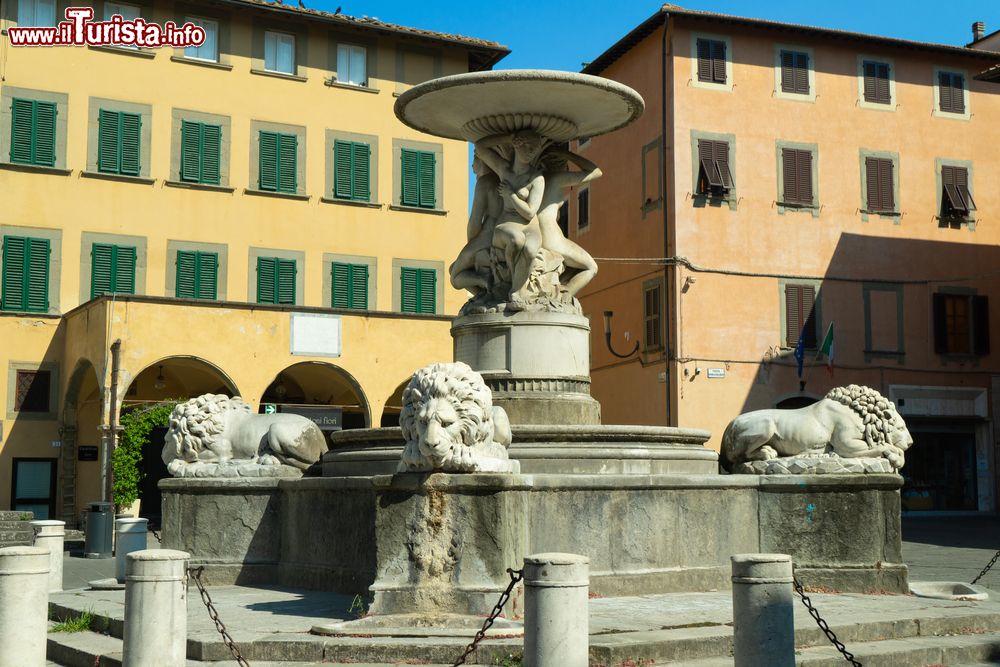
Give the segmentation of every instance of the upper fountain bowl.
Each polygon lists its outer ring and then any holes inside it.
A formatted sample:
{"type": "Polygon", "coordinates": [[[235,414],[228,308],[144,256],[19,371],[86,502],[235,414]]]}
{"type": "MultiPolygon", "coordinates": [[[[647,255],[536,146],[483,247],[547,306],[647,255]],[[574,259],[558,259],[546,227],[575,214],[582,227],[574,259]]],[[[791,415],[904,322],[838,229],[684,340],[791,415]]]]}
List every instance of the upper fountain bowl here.
{"type": "Polygon", "coordinates": [[[627,86],[605,78],[576,73],[546,70],[499,70],[460,74],[434,79],[418,85],[400,95],[395,104],[395,115],[409,127],[432,135],[475,142],[487,136],[525,130],[533,130],[553,141],[562,141],[605,134],[629,124],[642,114],[645,103],[639,94],[627,86]]]}

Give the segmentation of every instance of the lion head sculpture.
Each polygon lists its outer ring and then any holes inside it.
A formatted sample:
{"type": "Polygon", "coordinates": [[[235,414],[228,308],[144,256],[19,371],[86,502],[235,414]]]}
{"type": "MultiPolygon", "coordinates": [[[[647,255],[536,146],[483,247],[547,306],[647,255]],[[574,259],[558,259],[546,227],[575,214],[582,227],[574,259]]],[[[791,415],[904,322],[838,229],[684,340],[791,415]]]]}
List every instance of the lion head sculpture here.
{"type": "Polygon", "coordinates": [[[864,437],[869,449],[874,450],[887,445],[903,450],[907,450],[913,441],[904,421],[893,403],[881,395],[878,391],[866,386],[853,384],[843,387],[837,387],[828,392],[825,398],[835,401],[849,408],[858,415],[862,422],[864,437]]]}
{"type": "Polygon", "coordinates": [[[250,405],[240,398],[216,394],[204,394],[177,405],[170,416],[162,457],[172,475],[220,476],[263,475],[259,469],[240,467],[244,464],[267,466],[287,466],[305,471],[327,450],[326,437],[312,421],[302,416],[290,414],[257,415],[253,413],[250,405]]]}
{"type": "Polygon", "coordinates": [[[510,426],[504,409],[492,405],[492,394],[480,375],[463,362],[434,364],[416,371],[403,393],[400,426],[406,443],[399,472],[514,472],[518,462],[509,460],[506,449],[511,443],[510,426]]]}

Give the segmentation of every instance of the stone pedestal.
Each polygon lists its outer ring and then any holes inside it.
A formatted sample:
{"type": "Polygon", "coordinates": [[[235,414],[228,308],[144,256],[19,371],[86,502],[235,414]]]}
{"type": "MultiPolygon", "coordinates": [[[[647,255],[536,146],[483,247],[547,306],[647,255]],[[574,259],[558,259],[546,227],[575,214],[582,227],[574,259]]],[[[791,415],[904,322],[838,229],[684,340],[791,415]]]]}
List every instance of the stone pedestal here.
{"type": "Polygon", "coordinates": [[[49,576],[49,552],[47,548],[18,546],[0,549],[0,667],[43,667],[46,662],[46,646],[49,576]]]}
{"type": "Polygon", "coordinates": [[[544,312],[518,312],[469,315],[455,318],[451,332],[454,342],[454,360],[464,362],[481,374],[493,393],[493,403],[505,409],[512,424],[579,425],[595,425],[600,423],[600,404],[590,396],[590,328],[588,319],[578,315],[544,312]]]}
{"type": "Polygon", "coordinates": [[[772,667],[795,667],[794,623],[791,556],[781,554],[742,554],[731,557],[732,569],[733,621],[734,633],[734,661],[736,667],[757,667],[761,665],[772,667]]]}
{"type": "Polygon", "coordinates": [[[525,614],[524,667],[585,667],[589,666],[589,559],[582,555],[562,553],[547,553],[529,556],[524,559],[525,614]]]}
{"type": "Polygon", "coordinates": [[[46,549],[49,553],[49,592],[58,592],[63,590],[63,562],[64,554],[65,522],[60,520],[36,520],[31,522],[34,532],[34,546],[46,549]]]}
{"type": "Polygon", "coordinates": [[[148,519],[142,518],[124,518],[115,520],[116,542],[115,548],[116,564],[116,579],[124,584],[126,573],[126,561],[128,554],[137,551],[145,550],[147,547],[148,519]]]}
{"type": "Polygon", "coordinates": [[[179,551],[163,549],[153,549],[134,552],[128,556],[127,563],[122,663],[123,667],[148,667],[152,665],[163,667],[182,667],[186,664],[187,628],[187,570],[189,554],[179,551]]]}

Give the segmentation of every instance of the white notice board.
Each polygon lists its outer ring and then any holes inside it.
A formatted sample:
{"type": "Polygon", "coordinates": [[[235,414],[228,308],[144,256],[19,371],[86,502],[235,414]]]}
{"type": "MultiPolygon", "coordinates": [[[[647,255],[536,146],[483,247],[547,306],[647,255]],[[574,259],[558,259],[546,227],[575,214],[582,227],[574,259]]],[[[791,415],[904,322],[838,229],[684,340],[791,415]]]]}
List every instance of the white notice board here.
{"type": "Polygon", "coordinates": [[[290,353],[294,355],[339,357],[342,353],[342,328],[341,317],[337,315],[298,313],[291,313],[290,353]]]}

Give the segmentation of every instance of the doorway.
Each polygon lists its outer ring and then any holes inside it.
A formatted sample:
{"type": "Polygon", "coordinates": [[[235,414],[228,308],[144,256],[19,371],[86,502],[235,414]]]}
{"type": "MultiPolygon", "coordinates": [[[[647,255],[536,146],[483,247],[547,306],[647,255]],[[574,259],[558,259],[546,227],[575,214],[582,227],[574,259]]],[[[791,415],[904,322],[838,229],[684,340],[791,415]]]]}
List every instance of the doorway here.
{"type": "Polygon", "coordinates": [[[902,492],[902,509],[910,511],[978,511],[978,486],[976,460],[976,436],[974,426],[969,428],[950,431],[910,430],[915,443],[906,451],[906,463],[901,472],[904,478],[904,486],[902,492]]]}
{"type": "Polygon", "coordinates": [[[11,507],[16,511],[32,512],[35,520],[53,519],[56,515],[56,498],[57,460],[53,458],[14,458],[11,507]]]}
{"type": "Polygon", "coordinates": [[[150,527],[157,529],[161,526],[162,514],[161,493],[157,483],[162,479],[170,476],[167,467],[162,458],[165,437],[168,430],[165,426],[151,429],[148,440],[143,447],[142,460],[140,464],[141,480],[139,484],[139,498],[141,499],[139,517],[148,519],[150,527]]]}

